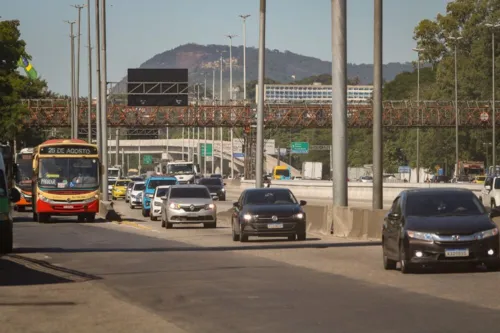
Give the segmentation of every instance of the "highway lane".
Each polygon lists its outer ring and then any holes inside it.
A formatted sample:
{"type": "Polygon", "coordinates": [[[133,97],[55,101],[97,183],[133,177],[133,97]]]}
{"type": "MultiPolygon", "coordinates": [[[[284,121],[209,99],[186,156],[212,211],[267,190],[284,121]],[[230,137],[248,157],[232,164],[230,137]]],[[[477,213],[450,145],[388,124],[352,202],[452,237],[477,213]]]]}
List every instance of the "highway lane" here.
{"type": "MultiPolygon", "coordinates": [[[[15,227],[15,242],[18,254],[38,256],[55,265],[80,271],[101,278],[93,283],[119,298],[165,319],[188,332],[333,332],[401,332],[440,332],[452,330],[456,332],[476,332],[479,326],[482,332],[497,332],[498,310],[485,307],[480,297],[492,291],[498,280],[497,273],[448,274],[434,275],[429,279],[424,275],[404,276],[396,272],[383,272],[378,261],[368,265],[369,258],[358,257],[346,249],[356,250],[358,256],[366,251],[377,252],[375,247],[362,247],[351,244],[352,248],[331,245],[322,249],[268,249],[264,247],[243,251],[220,251],[197,244],[175,240],[177,230],[162,233],[130,228],[110,223],[78,224],[70,222],[66,223],[36,224],[32,222],[16,222],[15,227]],[[434,280],[438,280],[444,294],[460,286],[456,292],[468,295],[473,291],[478,294],[473,301],[455,301],[444,298],[438,293],[421,293],[405,290],[400,284],[413,285],[419,279],[425,279],[431,290],[437,286],[434,280]],[[363,281],[340,274],[302,267],[305,255],[312,263],[318,258],[322,266],[328,258],[328,267],[341,266],[347,271],[359,271],[372,277],[363,281]],[[270,260],[257,252],[267,252],[270,260]],[[322,251],[321,256],[307,251],[322,251]],[[290,263],[290,254],[298,259],[290,263]],[[400,285],[391,287],[391,280],[400,285]],[[379,268],[375,273],[373,264],[379,268]],[[381,278],[387,281],[380,283],[381,278]]],[[[192,229],[192,233],[205,233],[204,229],[192,229]]]]}

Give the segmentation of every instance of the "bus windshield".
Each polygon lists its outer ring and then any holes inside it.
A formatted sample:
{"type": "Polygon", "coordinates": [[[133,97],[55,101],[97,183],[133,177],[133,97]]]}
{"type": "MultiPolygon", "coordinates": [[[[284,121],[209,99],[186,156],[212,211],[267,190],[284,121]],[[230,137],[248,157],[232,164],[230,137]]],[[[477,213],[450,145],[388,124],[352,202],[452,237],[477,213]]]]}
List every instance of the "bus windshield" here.
{"type": "Polygon", "coordinates": [[[31,184],[33,173],[32,165],[32,161],[30,160],[20,160],[17,165],[17,184],[21,189],[26,190],[30,190],[31,188],[31,184]]]}
{"type": "Polygon", "coordinates": [[[89,188],[96,189],[99,185],[98,172],[99,168],[99,164],[96,159],[78,158],[42,158],[39,163],[38,186],[45,188],[89,188]]]}

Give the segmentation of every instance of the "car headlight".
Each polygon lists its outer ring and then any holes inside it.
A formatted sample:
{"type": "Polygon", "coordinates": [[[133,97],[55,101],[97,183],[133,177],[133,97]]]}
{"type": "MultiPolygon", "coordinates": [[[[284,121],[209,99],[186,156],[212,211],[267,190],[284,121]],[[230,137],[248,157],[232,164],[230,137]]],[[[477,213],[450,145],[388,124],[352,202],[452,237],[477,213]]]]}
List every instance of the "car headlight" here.
{"type": "Polygon", "coordinates": [[[211,210],[215,208],[215,205],[213,204],[207,204],[205,207],[206,210],[211,210]]]}
{"type": "Polygon", "coordinates": [[[243,217],[245,221],[250,221],[253,217],[252,215],[248,214],[244,214],[243,217]]]}
{"type": "Polygon", "coordinates": [[[304,214],[302,213],[297,213],[299,214],[295,214],[295,218],[298,219],[303,219],[304,218],[304,214]]]}
{"type": "Polygon", "coordinates": [[[45,202],[49,202],[50,200],[44,196],[42,195],[38,195],[38,199],[45,202]]]}
{"type": "Polygon", "coordinates": [[[494,228],[488,230],[479,232],[475,234],[474,233],[474,238],[477,239],[482,239],[495,236],[498,235],[499,231],[498,228],[494,228]]]}
{"type": "Polygon", "coordinates": [[[168,206],[172,209],[180,209],[180,205],[175,203],[172,203],[168,206]]]}
{"type": "Polygon", "coordinates": [[[225,192],[225,188],[222,188],[221,191],[224,192],[225,192]]]}
{"type": "Polygon", "coordinates": [[[408,237],[415,239],[423,240],[428,241],[433,241],[435,235],[432,233],[421,232],[415,231],[407,230],[407,233],[408,237]]]}
{"type": "Polygon", "coordinates": [[[82,200],[82,203],[90,203],[95,201],[96,200],[98,199],[95,197],[91,197],[93,198],[90,198],[82,200]]]}
{"type": "Polygon", "coordinates": [[[154,202],[154,206],[160,206],[163,204],[159,202],[154,202]]]}

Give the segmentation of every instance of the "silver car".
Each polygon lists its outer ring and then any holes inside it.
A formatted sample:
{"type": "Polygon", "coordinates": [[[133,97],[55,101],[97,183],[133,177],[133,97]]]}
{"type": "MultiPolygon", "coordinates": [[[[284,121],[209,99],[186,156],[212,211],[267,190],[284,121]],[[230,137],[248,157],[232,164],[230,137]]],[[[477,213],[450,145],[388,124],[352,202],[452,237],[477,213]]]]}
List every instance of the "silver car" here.
{"type": "Polygon", "coordinates": [[[167,199],[163,201],[161,220],[162,220],[162,226],[168,229],[173,227],[173,224],[203,224],[205,228],[216,228],[217,220],[216,212],[216,207],[206,186],[200,185],[175,185],[170,188],[167,199]]]}
{"type": "Polygon", "coordinates": [[[145,182],[141,181],[136,181],[138,182],[134,182],[134,184],[130,191],[129,198],[130,208],[133,209],[137,206],[142,206],[142,194],[145,186],[145,182]]]}

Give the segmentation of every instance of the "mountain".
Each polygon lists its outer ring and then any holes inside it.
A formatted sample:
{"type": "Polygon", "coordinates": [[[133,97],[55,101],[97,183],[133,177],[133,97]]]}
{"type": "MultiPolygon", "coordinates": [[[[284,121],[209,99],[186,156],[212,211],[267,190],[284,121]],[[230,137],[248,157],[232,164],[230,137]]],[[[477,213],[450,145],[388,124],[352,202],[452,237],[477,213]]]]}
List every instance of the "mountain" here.
{"type": "MultiPolygon", "coordinates": [[[[215,69],[215,89],[219,92],[219,78],[220,51],[223,51],[223,74],[224,98],[228,98],[229,72],[229,45],[201,45],[190,43],[175,48],[156,55],[141,64],[139,68],[188,68],[190,85],[197,83],[203,83],[206,75],[208,90],[211,91],[213,70],[215,69]]],[[[327,73],[331,73],[331,62],[321,60],[313,57],[301,55],[292,52],[266,49],[266,78],[284,83],[291,82],[295,79],[297,81],[327,73]]],[[[348,77],[353,78],[357,77],[360,84],[371,84],[373,80],[373,64],[348,64],[347,69],[348,77]]],[[[243,46],[232,46],[233,86],[242,87],[243,77],[243,46]]],[[[246,55],[247,65],[247,82],[258,79],[258,49],[253,47],[247,47],[246,55]]],[[[413,70],[413,63],[390,63],[383,66],[384,80],[391,81],[399,73],[413,70]]],[[[126,91],[126,77],[113,89],[113,93],[122,93],[126,91]]]]}

